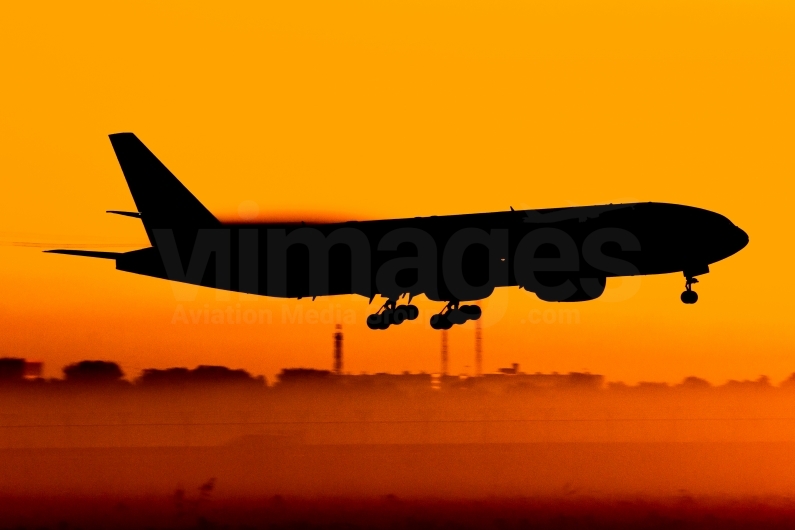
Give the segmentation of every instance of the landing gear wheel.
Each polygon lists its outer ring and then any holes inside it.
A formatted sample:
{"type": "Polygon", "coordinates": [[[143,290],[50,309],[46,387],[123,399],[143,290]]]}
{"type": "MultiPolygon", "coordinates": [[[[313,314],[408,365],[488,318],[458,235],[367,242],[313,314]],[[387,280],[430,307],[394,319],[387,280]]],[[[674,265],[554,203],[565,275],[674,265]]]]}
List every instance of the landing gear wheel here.
{"type": "Polygon", "coordinates": [[[453,309],[446,314],[447,319],[453,324],[457,324],[457,325],[465,323],[468,319],[468,315],[459,309],[453,309]]]}
{"type": "Polygon", "coordinates": [[[383,317],[382,314],[372,314],[367,317],[366,322],[369,329],[375,330],[383,330],[388,328],[389,324],[383,317]]]}
{"type": "Polygon", "coordinates": [[[451,328],[453,324],[447,317],[447,315],[435,314],[430,318],[430,324],[433,329],[440,330],[447,330],[451,328]]]}
{"type": "Polygon", "coordinates": [[[413,320],[417,318],[419,311],[417,307],[413,305],[404,305],[396,306],[397,298],[389,298],[377,312],[368,316],[366,321],[369,328],[375,330],[385,330],[391,325],[399,325],[408,320],[413,320]]]}
{"type": "Polygon", "coordinates": [[[482,315],[482,311],[480,307],[476,305],[463,305],[459,307],[459,311],[460,311],[466,315],[468,319],[475,320],[479,319],[482,315]]]}
{"type": "Polygon", "coordinates": [[[686,304],[695,304],[698,299],[698,295],[695,291],[687,290],[681,293],[681,301],[686,304]]]}
{"type": "Polygon", "coordinates": [[[391,319],[393,324],[397,325],[401,324],[408,319],[408,312],[404,306],[398,306],[391,314],[391,319]]]}
{"type": "Polygon", "coordinates": [[[463,324],[469,320],[476,320],[481,317],[482,312],[479,306],[473,305],[459,305],[458,300],[451,300],[441,312],[431,317],[430,324],[433,329],[448,329],[454,325],[458,325],[463,324]]]}

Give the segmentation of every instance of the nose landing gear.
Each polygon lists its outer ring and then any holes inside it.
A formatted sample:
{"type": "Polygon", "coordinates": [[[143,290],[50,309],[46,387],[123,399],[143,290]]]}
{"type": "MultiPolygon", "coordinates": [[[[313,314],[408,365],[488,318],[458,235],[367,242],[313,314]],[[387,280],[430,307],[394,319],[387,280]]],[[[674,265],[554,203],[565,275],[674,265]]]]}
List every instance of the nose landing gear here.
{"type": "Polygon", "coordinates": [[[397,325],[401,324],[407,320],[414,320],[418,317],[419,311],[417,307],[411,304],[398,306],[396,300],[390,299],[375,313],[368,316],[366,321],[369,328],[375,330],[385,330],[391,325],[397,325]]]}
{"type": "Polygon", "coordinates": [[[698,294],[692,290],[692,284],[698,283],[698,280],[696,278],[688,276],[686,279],[686,289],[681,295],[681,301],[686,304],[695,304],[698,299],[698,294]]]}
{"type": "Polygon", "coordinates": [[[459,301],[450,301],[440,313],[432,316],[430,320],[430,324],[433,329],[442,330],[446,330],[457,324],[462,324],[469,320],[475,320],[479,319],[482,313],[480,307],[473,305],[459,305],[459,301]]]}

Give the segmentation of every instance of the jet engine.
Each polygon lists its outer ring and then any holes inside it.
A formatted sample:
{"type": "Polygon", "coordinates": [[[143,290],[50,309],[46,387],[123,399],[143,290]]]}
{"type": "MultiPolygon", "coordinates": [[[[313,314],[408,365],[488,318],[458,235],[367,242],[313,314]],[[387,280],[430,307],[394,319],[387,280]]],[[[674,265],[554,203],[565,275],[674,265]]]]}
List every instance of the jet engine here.
{"type": "MultiPolygon", "coordinates": [[[[566,291],[572,291],[560,287],[545,289],[537,289],[535,292],[539,299],[549,302],[580,302],[593,300],[601,296],[604,292],[606,285],[606,277],[592,278],[569,277],[555,284],[561,286],[567,279],[576,290],[567,295],[566,291]]],[[[551,282],[546,285],[554,285],[551,282]]]]}

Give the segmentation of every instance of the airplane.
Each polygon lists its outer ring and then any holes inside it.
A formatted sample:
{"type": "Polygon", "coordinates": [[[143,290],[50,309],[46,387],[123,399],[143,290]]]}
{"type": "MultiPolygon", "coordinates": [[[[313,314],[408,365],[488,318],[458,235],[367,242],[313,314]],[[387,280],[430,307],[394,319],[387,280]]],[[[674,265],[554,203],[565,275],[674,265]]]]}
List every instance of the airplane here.
{"type": "Polygon", "coordinates": [[[548,302],[583,302],[600,297],[610,277],[683,273],[686,287],[680,298],[684,304],[694,304],[699,297],[692,287],[698,276],[709,272],[709,265],[733,255],[749,244],[748,235],[723,215],[691,206],[653,202],[492,212],[485,213],[329,223],[221,223],[132,132],[110,134],[110,140],[138,211],[111,210],[107,212],[140,219],[151,243],[149,247],[127,252],[55,249],[44,252],[115,260],[116,270],[230,291],[283,298],[296,298],[356,294],[373,300],[377,294],[387,301],[366,319],[369,329],[381,330],[418,318],[419,309],[410,302],[418,294],[446,305],[429,319],[432,329],[447,329],[481,317],[480,306],[468,303],[487,298],[497,287],[520,287],[548,302]]]}

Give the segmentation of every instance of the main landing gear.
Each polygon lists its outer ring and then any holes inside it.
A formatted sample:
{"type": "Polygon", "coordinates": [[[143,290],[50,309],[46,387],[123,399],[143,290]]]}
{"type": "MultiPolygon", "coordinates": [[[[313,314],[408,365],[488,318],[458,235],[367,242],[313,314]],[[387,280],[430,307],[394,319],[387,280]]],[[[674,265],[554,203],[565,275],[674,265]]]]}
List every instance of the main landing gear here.
{"type": "Polygon", "coordinates": [[[693,277],[687,276],[686,279],[686,289],[681,295],[681,301],[686,304],[695,304],[698,299],[698,294],[692,290],[692,284],[698,283],[697,279],[693,277]]]}
{"type": "Polygon", "coordinates": [[[397,325],[401,324],[407,320],[415,320],[420,312],[415,305],[396,305],[396,301],[390,299],[375,313],[368,316],[366,321],[369,328],[375,330],[385,330],[391,325],[397,325]]]}
{"type": "Polygon", "coordinates": [[[430,324],[433,329],[442,330],[450,329],[453,325],[465,323],[468,320],[476,320],[480,318],[481,314],[481,308],[475,305],[463,305],[459,306],[459,302],[455,301],[450,301],[440,313],[432,316],[430,320],[430,324]]]}

